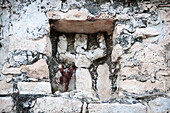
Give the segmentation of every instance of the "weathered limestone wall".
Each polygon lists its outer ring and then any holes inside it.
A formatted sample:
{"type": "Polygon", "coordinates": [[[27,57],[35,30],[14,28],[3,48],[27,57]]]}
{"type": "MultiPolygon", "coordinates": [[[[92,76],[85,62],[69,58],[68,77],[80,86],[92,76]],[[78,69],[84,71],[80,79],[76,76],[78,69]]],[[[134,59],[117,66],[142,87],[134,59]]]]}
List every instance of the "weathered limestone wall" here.
{"type": "Polygon", "coordinates": [[[82,0],[20,0],[16,0],[10,1],[0,0],[0,91],[0,112],[31,112],[60,113],[64,112],[69,113],[127,113],[166,113],[170,112],[170,22],[170,4],[168,0],[140,1],[127,1],[102,0],[98,1],[82,0]]]}

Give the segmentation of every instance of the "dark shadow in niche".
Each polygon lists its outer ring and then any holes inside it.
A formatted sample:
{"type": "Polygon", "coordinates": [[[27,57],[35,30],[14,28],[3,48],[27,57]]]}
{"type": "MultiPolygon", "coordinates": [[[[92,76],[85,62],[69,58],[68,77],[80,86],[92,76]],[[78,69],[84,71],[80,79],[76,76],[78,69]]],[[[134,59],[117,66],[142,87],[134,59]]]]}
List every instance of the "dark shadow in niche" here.
{"type": "Polygon", "coordinates": [[[0,48],[2,48],[2,44],[0,42],[0,48]]]}

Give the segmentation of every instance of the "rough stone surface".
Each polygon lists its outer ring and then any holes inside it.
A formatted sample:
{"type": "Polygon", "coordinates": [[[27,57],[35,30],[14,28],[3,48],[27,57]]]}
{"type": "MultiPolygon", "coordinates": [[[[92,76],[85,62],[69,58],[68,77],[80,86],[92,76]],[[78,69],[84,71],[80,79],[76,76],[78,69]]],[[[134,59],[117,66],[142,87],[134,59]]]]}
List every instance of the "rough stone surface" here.
{"type": "Polygon", "coordinates": [[[165,53],[164,46],[169,42],[160,44],[160,45],[152,43],[146,41],[142,43],[137,42],[132,46],[127,54],[123,54],[121,57],[120,61],[121,67],[120,72],[121,75],[120,88],[124,89],[124,90],[136,93],[144,92],[148,90],[153,90],[154,88],[159,90],[164,91],[167,89],[165,85],[166,84],[166,80],[165,76],[167,76],[169,71],[168,72],[169,68],[168,69],[167,64],[164,57],[165,55],[164,51],[165,53]]]}
{"type": "Polygon", "coordinates": [[[157,81],[154,83],[153,83],[150,81],[142,82],[135,80],[121,80],[119,84],[120,86],[119,85],[120,90],[124,90],[128,92],[135,93],[143,93],[143,92],[152,90],[157,89],[161,91],[165,91],[164,82],[165,81],[157,81]]]}
{"type": "Polygon", "coordinates": [[[89,102],[95,101],[99,101],[99,99],[94,96],[92,92],[83,90],[81,91],[76,91],[74,95],[72,97],[73,99],[77,99],[84,100],[86,97],[86,101],[89,102]]]}
{"type": "Polygon", "coordinates": [[[161,97],[157,98],[149,102],[149,109],[148,107],[149,111],[147,112],[154,113],[165,113],[170,112],[170,99],[168,98],[161,97]]]}
{"type": "Polygon", "coordinates": [[[14,112],[13,109],[14,105],[13,100],[11,97],[0,97],[0,101],[1,105],[0,110],[1,113],[4,112],[8,112],[6,113],[10,112],[8,113],[14,112]]]}
{"type": "Polygon", "coordinates": [[[42,98],[38,98],[36,103],[33,109],[34,112],[36,113],[40,112],[53,113],[79,113],[81,112],[82,102],[78,100],[69,99],[65,99],[60,97],[44,97],[42,98]]]}
{"type": "Polygon", "coordinates": [[[112,103],[114,104],[110,103],[111,104],[107,103],[102,103],[104,104],[90,104],[88,105],[88,109],[90,113],[128,113],[126,112],[135,113],[146,113],[146,107],[143,105],[139,103],[130,105],[126,104],[112,103]]]}
{"type": "Polygon", "coordinates": [[[92,50],[93,54],[92,60],[96,60],[105,56],[106,54],[105,55],[105,50],[98,48],[94,50],[92,50]]]}
{"type": "MultiPolygon", "coordinates": [[[[37,7],[35,2],[31,4],[27,7],[25,7],[21,10],[25,10],[25,13],[21,12],[20,11],[21,16],[20,14],[21,17],[17,18],[16,21],[13,21],[13,27],[10,28],[10,33],[13,34],[14,37],[23,37],[24,40],[24,38],[31,39],[36,39],[43,38],[45,34],[48,34],[49,30],[49,23],[48,19],[45,14],[40,12],[38,7],[37,7]],[[31,11],[34,10],[34,12],[31,11]]],[[[25,44],[25,48],[27,45],[28,44],[25,44]]],[[[20,40],[21,42],[22,42],[22,40],[20,40]]],[[[19,43],[21,44],[23,43],[21,43],[19,43]]],[[[41,42],[40,44],[42,44],[41,42]]],[[[22,47],[24,47],[23,45],[22,47]]],[[[29,46],[30,48],[30,45],[29,46]]]]}
{"type": "Polygon", "coordinates": [[[90,73],[88,69],[78,68],[76,71],[76,89],[80,91],[80,90],[91,91],[92,89],[92,81],[90,73]]]}
{"type": "Polygon", "coordinates": [[[112,53],[111,58],[112,56],[112,62],[116,62],[118,59],[119,58],[120,58],[123,53],[123,49],[118,43],[117,45],[113,47],[112,53]]]}
{"type": "MultiPolygon", "coordinates": [[[[170,84],[170,52],[169,48],[170,21],[169,17],[170,13],[168,0],[140,0],[138,1],[126,0],[43,0],[0,0],[0,86],[1,97],[11,95],[16,103],[16,112],[46,112],[87,112],[83,109],[93,112],[146,112],[146,105],[147,107],[147,112],[168,112],[169,108],[170,84]],[[49,66],[51,83],[53,77],[55,77],[57,72],[61,71],[60,65],[64,65],[64,70],[70,67],[74,68],[74,74],[70,82],[72,89],[65,93],[55,92],[56,96],[60,96],[64,98],[55,99],[54,95],[46,92],[51,92],[50,82],[46,87],[45,79],[40,79],[43,77],[38,77],[41,73],[36,74],[39,70],[36,65],[33,72],[26,71],[37,77],[34,78],[28,78],[25,73],[20,73],[20,67],[26,67],[34,65],[41,59],[46,59],[49,66]],[[78,81],[75,76],[77,68],[82,68],[88,71],[79,74],[86,74],[90,72],[91,78],[84,78],[82,83],[92,83],[92,94],[88,91],[77,91],[75,86],[78,81]],[[36,105],[36,109],[32,109],[37,97],[41,100],[44,93],[51,100],[44,99],[36,105]],[[69,104],[72,99],[78,99],[77,102],[69,104]],[[29,83],[25,83],[22,88],[22,82],[34,81],[29,83]],[[17,84],[18,82],[19,91],[18,93],[17,84]],[[16,95],[20,93],[25,95],[16,95]],[[160,97],[162,99],[154,99],[160,97]],[[3,74],[1,72],[3,67],[3,74]],[[138,104],[143,103],[144,105],[138,104]],[[74,109],[77,105],[78,107],[74,109]]],[[[60,89],[57,86],[55,90],[60,89]]],[[[47,69],[46,63],[44,68],[47,69]]],[[[85,84],[83,88],[87,88],[85,84]]]]}
{"type": "Polygon", "coordinates": [[[12,83],[8,83],[7,84],[6,79],[4,79],[0,81],[0,95],[5,95],[14,93],[13,92],[13,84],[12,83]]]}
{"type": "Polygon", "coordinates": [[[40,53],[47,54],[45,55],[50,56],[52,55],[52,51],[51,44],[49,37],[46,36],[41,39],[37,40],[33,40],[17,37],[10,37],[9,51],[12,52],[15,50],[25,50],[36,51],[40,53]]]}
{"type": "Polygon", "coordinates": [[[50,94],[51,92],[51,84],[48,82],[18,82],[18,86],[19,94],[50,94]]]}
{"type": "Polygon", "coordinates": [[[90,60],[84,55],[78,54],[77,56],[76,54],[76,59],[75,63],[76,67],[83,67],[87,68],[90,67],[91,63],[92,64],[90,60]]]}
{"type": "Polygon", "coordinates": [[[47,12],[47,15],[49,19],[60,19],[75,20],[86,20],[88,15],[89,15],[89,14],[88,10],[84,9],[83,9],[79,11],[76,9],[72,10],[69,10],[68,13],[64,13],[60,11],[51,11],[47,12]]]}
{"type": "Polygon", "coordinates": [[[150,27],[146,28],[137,28],[135,33],[137,36],[138,37],[142,36],[140,37],[144,38],[149,37],[153,37],[159,35],[159,33],[156,29],[152,28],[148,28],[150,27]]]}
{"type": "Polygon", "coordinates": [[[138,68],[136,67],[133,68],[129,67],[123,67],[125,68],[121,68],[120,71],[122,78],[125,77],[127,78],[134,75],[138,75],[138,68]]]}
{"type": "Polygon", "coordinates": [[[9,67],[9,64],[7,63],[5,63],[2,70],[2,74],[21,74],[21,68],[15,67],[9,67]]]}
{"type": "Polygon", "coordinates": [[[26,65],[31,64],[37,61],[42,58],[45,58],[46,59],[44,54],[43,56],[43,54],[36,51],[22,50],[14,50],[13,52],[9,52],[6,60],[8,61],[6,62],[9,62],[4,65],[11,68],[14,67],[18,67],[18,68],[22,65],[26,65]]]}
{"type": "Polygon", "coordinates": [[[75,58],[76,60],[75,56],[76,57],[75,55],[68,52],[64,53],[66,54],[60,54],[59,58],[63,61],[64,61],[68,63],[72,63],[70,64],[75,63],[75,58]]]}
{"type": "Polygon", "coordinates": [[[102,65],[100,65],[98,66],[97,71],[98,75],[97,82],[97,87],[100,100],[104,101],[105,100],[109,100],[111,97],[111,82],[109,78],[110,72],[109,71],[109,67],[106,63],[102,65]]]}
{"type": "Polygon", "coordinates": [[[65,53],[67,49],[67,37],[66,39],[65,35],[61,35],[63,36],[59,36],[58,49],[58,53],[65,53]]]}
{"type": "Polygon", "coordinates": [[[106,49],[105,37],[104,36],[102,33],[98,33],[97,38],[98,43],[99,41],[99,47],[102,49],[106,49]]]}
{"type": "Polygon", "coordinates": [[[87,35],[81,34],[76,34],[75,37],[74,48],[76,51],[76,52],[80,53],[85,52],[83,51],[87,49],[87,39],[88,39],[87,35]]]}
{"type": "Polygon", "coordinates": [[[45,78],[49,78],[49,71],[48,66],[46,62],[46,60],[42,59],[41,59],[35,63],[31,65],[22,66],[21,69],[22,72],[26,72],[27,76],[33,78],[38,78],[39,79],[44,77],[45,78]]]}

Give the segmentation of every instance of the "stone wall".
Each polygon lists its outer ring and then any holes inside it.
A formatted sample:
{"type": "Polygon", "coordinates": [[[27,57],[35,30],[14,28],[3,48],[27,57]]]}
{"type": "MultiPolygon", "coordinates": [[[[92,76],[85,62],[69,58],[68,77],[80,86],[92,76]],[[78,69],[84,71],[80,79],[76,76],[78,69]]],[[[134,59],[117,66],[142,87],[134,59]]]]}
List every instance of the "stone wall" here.
{"type": "Polygon", "coordinates": [[[95,0],[93,1],[87,0],[16,0],[10,1],[0,0],[0,78],[0,112],[22,112],[27,113],[31,112],[58,113],[118,113],[116,112],[124,113],[128,112],[139,113],[166,113],[170,112],[170,23],[170,2],[167,0],[139,1],[121,0],[95,0]]]}

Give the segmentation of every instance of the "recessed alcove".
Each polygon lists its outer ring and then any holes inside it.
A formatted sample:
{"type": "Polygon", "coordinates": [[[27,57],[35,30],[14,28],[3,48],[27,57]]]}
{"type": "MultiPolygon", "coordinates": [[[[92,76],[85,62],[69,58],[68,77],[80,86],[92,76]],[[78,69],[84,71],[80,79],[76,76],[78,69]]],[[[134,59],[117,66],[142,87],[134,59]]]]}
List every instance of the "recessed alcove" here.
{"type": "Polygon", "coordinates": [[[100,65],[107,64],[109,68],[109,75],[107,78],[109,81],[110,87],[105,90],[111,91],[115,91],[115,87],[113,85],[113,78],[112,80],[113,73],[110,71],[113,67],[111,61],[111,54],[113,42],[112,39],[112,35],[114,28],[114,24],[116,20],[111,18],[96,18],[96,16],[88,16],[81,18],[82,15],[76,15],[76,17],[71,19],[67,16],[60,18],[54,12],[50,15],[54,16],[49,19],[50,25],[50,37],[52,45],[52,62],[50,66],[50,73],[52,84],[53,92],[58,90],[61,92],[76,90],[96,91],[100,90],[97,84],[97,80],[98,74],[97,69],[100,65]],[[77,19],[77,17],[80,18],[81,19],[77,19]],[[85,77],[82,76],[85,74],[85,77]]]}

